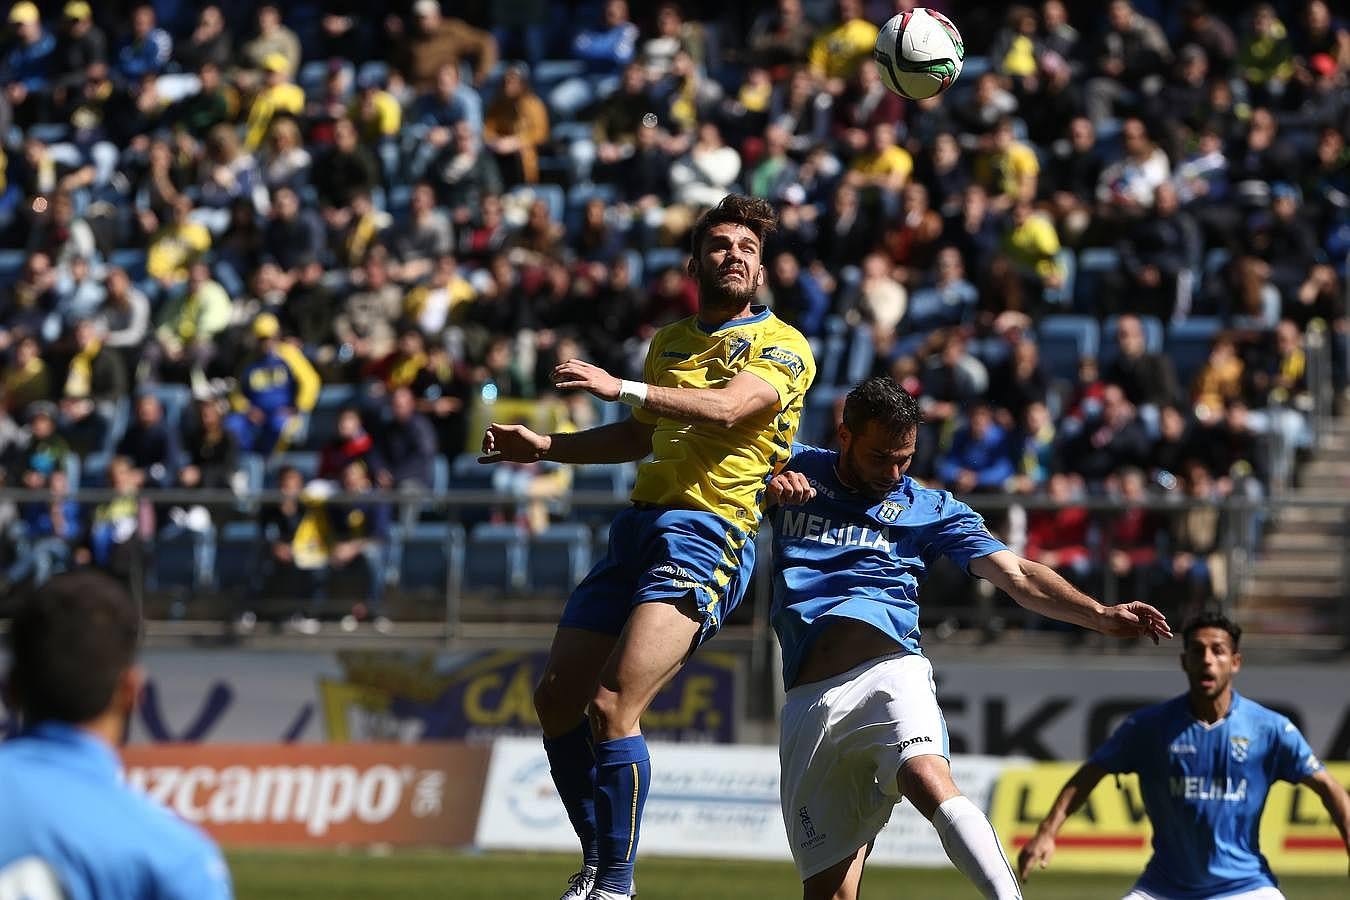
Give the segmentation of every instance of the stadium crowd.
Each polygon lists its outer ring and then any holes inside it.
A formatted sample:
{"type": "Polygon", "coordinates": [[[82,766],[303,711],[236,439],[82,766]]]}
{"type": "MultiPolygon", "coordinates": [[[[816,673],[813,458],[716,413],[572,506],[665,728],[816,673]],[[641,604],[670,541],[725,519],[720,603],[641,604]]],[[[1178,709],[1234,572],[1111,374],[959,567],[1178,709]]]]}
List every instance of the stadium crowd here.
{"type": "Polygon", "coordinates": [[[1252,5],[1237,16],[1160,2],[1044,3],[1001,10],[951,9],[967,40],[965,74],[948,94],[913,103],[886,92],[869,57],[877,25],[905,2],[652,3],[390,3],[376,13],[360,3],[17,2],[9,6],[0,72],[0,440],[4,485],[51,489],[51,502],[0,503],[7,583],[88,561],[124,573],[155,534],[205,527],[193,509],[150,510],[136,498],[143,487],[282,488],[288,501],[264,512],[269,562],[317,590],[315,574],[365,564],[374,605],[384,579],[379,553],[402,516],[379,504],[345,504],[317,516],[303,485],[324,478],[348,492],[492,487],[519,502],[520,524],[538,534],[557,516],[570,473],[543,466],[476,472],[469,453],[488,409],[580,428],[613,414],[582,395],[558,396],[547,378],[556,361],[577,355],[636,379],[653,331],[695,311],[696,288],[684,270],[686,236],[698,212],[732,190],[770,199],[782,223],[766,250],[765,302],[811,339],[821,366],[799,439],[827,446],[848,383],[887,370],[920,400],[926,416],[912,475],[959,492],[1047,494],[1063,505],[1027,517],[1027,554],[1071,573],[1159,579],[1200,594],[1222,587],[1221,522],[1194,510],[1169,523],[1138,509],[1103,524],[1070,503],[1083,496],[1259,496],[1308,442],[1308,330],[1330,335],[1337,388],[1346,382],[1344,279],[1350,244],[1350,29],[1322,0],[1252,5]],[[75,485],[113,487],[116,498],[85,510],[68,500],[75,485]]]}

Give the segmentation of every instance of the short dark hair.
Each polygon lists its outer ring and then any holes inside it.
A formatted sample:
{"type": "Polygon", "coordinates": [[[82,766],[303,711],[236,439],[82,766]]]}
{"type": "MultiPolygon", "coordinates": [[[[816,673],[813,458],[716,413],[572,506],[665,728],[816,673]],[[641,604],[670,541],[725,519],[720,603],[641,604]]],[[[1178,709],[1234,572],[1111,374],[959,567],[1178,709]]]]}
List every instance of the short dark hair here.
{"type": "Polygon", "coordinates": [[[695,224],[691,236],[691,250],[695,258],[699,256],[702,244],[708,233],[714,226],[725,224],[739,224],[749,229],[763,246],[765,239],[777,229],[777,214],[771,205],[763,199],[736,194],[728,194],[718,204],[701,215],[695,224]]]}
{"type": "Polygon", "coordinates": [[[916,429],[921,419],[921,413],[917,402],[902,386],[888,375],[872,376],[854,387],[847,395],[843,411],[843,422],[853,434],[861,434],[869,421],[875,421],[889,434],[898,436],[907,435],[916,429]]]}
{"type": "Polygon", "coordinates": [[[141,625],[135,604],[125,585],[108,575],[90,569],[58,575],[22,598],[11,624],[9,642],[11,653],[10,682],[26,725],[50,721],[80,724],[95,719],[109,709],[119,676],[134,664],[141,625]]]}
{"type": "Polygon", "coordinates": [[[1183,650],[1188,647],[1193,634],[1198,630],[1204,628],[1215,628],[1225,631],[1230,635],[1234,651],[1238,650],[1242,631],[1241,627],[1220,612],[1214,611],[1207,611],[1199,614],[1190,619],[1184,626],[1182,630],[1183,640],[1183,650]]]}

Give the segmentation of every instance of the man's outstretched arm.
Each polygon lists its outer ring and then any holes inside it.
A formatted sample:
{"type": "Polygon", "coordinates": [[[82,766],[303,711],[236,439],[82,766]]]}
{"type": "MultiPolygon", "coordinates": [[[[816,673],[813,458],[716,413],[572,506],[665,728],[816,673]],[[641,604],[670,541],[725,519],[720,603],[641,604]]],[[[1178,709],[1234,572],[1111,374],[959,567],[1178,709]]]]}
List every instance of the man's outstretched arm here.
{"type": "Polygon", "coordinates": [[[1150,637],[1156,642],[1163,637],[1170,638],[1172,633],[1164,615],[1148,604],[1135,602],[1113,606],[1105,606],[1076,589],[1054,571],[1043,565],[1021,557],[1007,550],[1001,550],[970,562],[970,571],[1004,591],[1023,607],[1044,616],[1121,638],[1150,637]]]}
{"type": "Polygon", "coordinates": [[[562,463],[595,464],[627,462],[641,459],[651,452],[653,427],[630,417],[622,421],[578,432],[541,435],[524,426],[491,424],[485,433],[479,463],[510,462],[527,463],[548,460],[562,463]]]}
{"type": "Polygon", "coordinates": [[[1316,793],[1326,809],[1340,834],[1348,855],[1350,855],[1350,793],[1324,768],[1318,772],[1302,780],[1302,784],[1316,793]]]}
{"type": "MultiPolygon", "coordinates": [[[[657,416],[691,424],[711,424],[729,428],[746,419],[779,408],[780,400],[778,390],[766,380],[751,372],[740,372],[728,381],[725,386],[716,388],[669,388],[656,385],[640,385],[646,392],[641,408],[657,416]]],[[[623,381],[598,367],[580,360],[570,360],[558,366],[553,373],[554,384],[560,389],[583,389],[606,401],[620,401],[623,381]]]]}
{"type": "Polygon", "coordinates": [[[1055,852],[1056,836],[1066,820],[1081,806],[1101,779],[1107,774],[1106,770],[1089,763],[1079,768],[1062,788],[1050,810],[1040,824],[1035,834],[1019,853],[1018,862],[1019,875],[1025,881],[1034,868],[1046,868],[1055,852]]]}

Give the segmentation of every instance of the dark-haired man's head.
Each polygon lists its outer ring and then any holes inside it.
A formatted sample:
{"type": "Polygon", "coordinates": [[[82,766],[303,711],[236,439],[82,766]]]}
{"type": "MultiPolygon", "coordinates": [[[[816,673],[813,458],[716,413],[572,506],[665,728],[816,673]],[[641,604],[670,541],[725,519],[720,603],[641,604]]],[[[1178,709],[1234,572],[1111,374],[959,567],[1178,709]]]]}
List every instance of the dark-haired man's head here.
{"type": "Polygon", "coordinates": [[[838,433],[840,450],[838,474],[848,487],[865,496],[880,500],[895,490],[913,460],[921,415],[917,402],[902,386],[887,375],[868,378],[847,394],[838,433]]]}
{"type": "Polygon", "coordinates": [[[106,574],[85,570],[56,576],[21,599],[11,625],[8,642],[11,653],[8,691],[26,726],[56,722],[85,728],[115,746],[123,741],[126,718],[136,703],[144,678],[135,662],[140,628],[137,609],[126,587],[106,574]]]}
{"type": "Polygon", "coordinates": [[[691,239],[692,256],[688,271],[700,286],[700,305],[714,315],[725,312],[730,317],[741,311],[755,296],[764,278],[762,259],[763,243],[776,227],[777,216],[771,206],[761,199],[732,194],[702,215],[694,227],[691,239]]]}
{"type": "Polygon", "coordinates": [[[1222,695],[1230,689],[1233,677],[1240,669],[1242,660],[1240,649],[1241,628],[1225,616],[1216,612],[1206,612],[1188,621],[1182,630],[1183,644],[1181,663],[1188,680],[1192,697],[1196,699],[1212,700],[1222,695]]]}

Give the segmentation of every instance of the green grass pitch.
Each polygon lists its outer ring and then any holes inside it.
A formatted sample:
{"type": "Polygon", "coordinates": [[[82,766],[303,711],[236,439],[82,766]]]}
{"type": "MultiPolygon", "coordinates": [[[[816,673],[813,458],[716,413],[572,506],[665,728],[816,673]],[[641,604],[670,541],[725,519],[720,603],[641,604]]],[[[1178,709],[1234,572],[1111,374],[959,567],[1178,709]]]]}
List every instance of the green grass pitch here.
{"type": "MultiPolygon", "coordinates": [[[[575,866],[573,858],[554,855],[498,853],[484,854],[403,852],[386,855],[323,853],[240,852],[229,854],[238,900],[423,900],[428,897],[461,900],[550,900],[557,897],[575,866]]],[[[789,864],[643,858],[636,876],[641,900],[790,900],[801,895],[794,871],[789,864]]],[[[972,888],[952,870],[911,870],[877,867],[869,870],[864,881],[864,895],[872,900],[928,900],[932,898],[979,898],[972,888]]],[[[1128,876],[1065,874],[1051,871],[1038,874],[1026,888],[1026,900],[1120,900],[1134,880],[1128,876]]],[[[1288,900],[1343,900],[1350,895],[1350,879],[1343,877],[1289,877],[1280,880],[1288,900]]]]}

